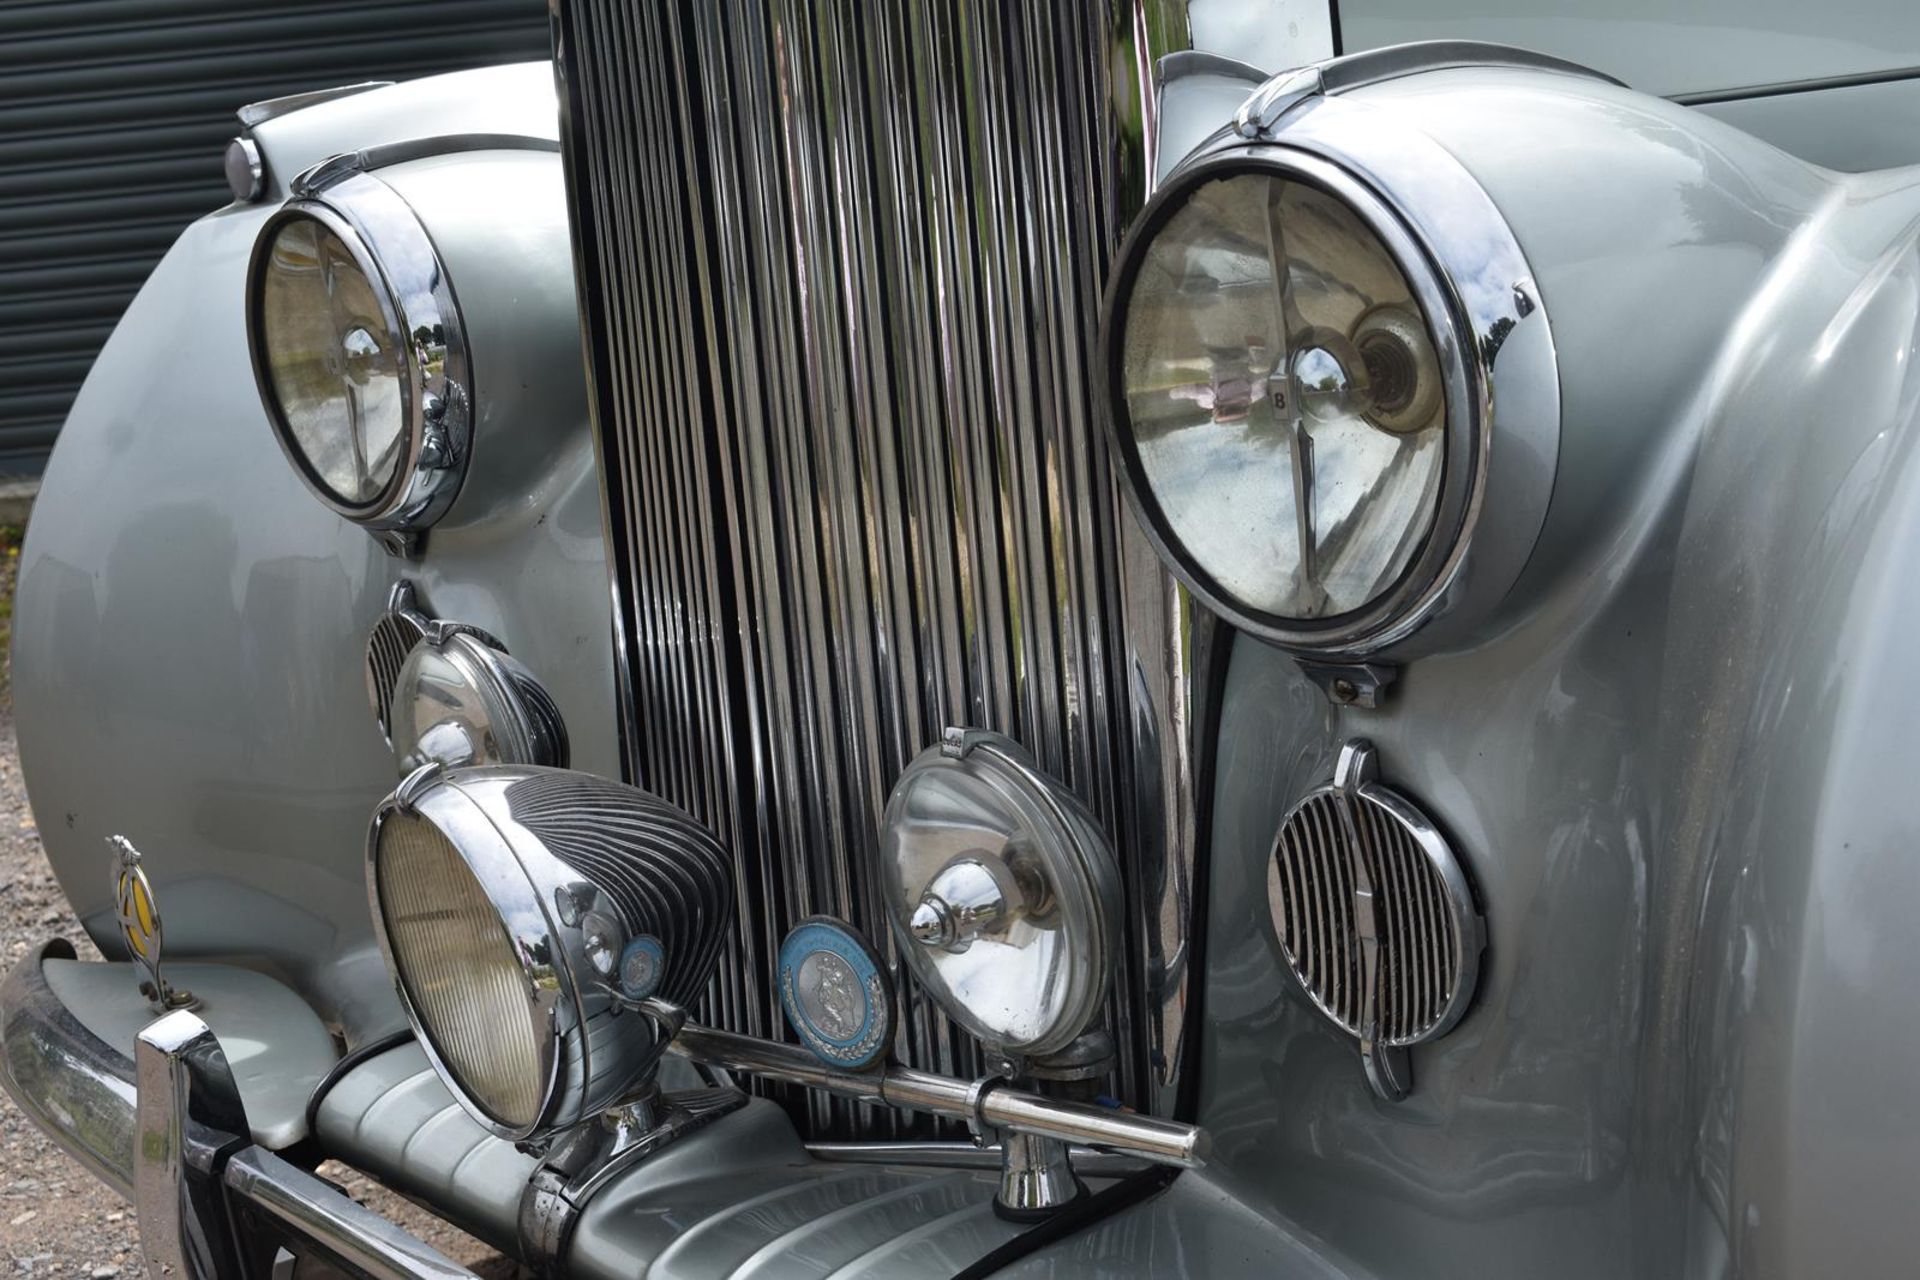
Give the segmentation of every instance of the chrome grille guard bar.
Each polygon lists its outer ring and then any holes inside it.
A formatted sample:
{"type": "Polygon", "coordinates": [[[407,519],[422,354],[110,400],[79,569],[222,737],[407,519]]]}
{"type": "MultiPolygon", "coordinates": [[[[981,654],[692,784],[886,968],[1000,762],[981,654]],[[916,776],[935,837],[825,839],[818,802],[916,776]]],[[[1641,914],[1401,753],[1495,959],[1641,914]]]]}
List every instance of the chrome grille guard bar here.
{"type": "Polygon", "coordinates": [[[670,1051],[706,1065],[795,1084],[853,1099],[965,1121],[979,1134],[1001,1130],[1056,1139],[1095,1150],[1182,1168],[1199,1168],[1210,1152],[1207,1131],[1194,1125],[1061,1100],[1011,1087],[994,1076],[970,1082],[894,1065],[872,1072],[854,1073],[826,1067],[804,1049],[688,1023],[670,1047],[670,1051]]]}

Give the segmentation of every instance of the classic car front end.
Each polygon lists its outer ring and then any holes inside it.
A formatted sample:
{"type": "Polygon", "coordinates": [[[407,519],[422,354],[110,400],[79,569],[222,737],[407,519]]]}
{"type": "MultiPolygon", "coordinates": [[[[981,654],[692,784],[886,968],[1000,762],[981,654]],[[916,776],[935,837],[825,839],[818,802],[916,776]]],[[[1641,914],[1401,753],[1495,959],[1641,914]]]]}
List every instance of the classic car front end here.
{"type": "MultiPolygon", "coordinates": [[[[1883,133],[1791,154],[1802,117],[1736,94],[1688,106],[1545,53],[1459,40],[1332,52],[1337,13],[1309,4],[553,3],[554,62],[253,105],[227,162],[235,201],[187,229],[109,341],[50,462],[19,574],[15,702],[29,784],[50,860],[102,962],[53,939],[18,964],[0,995],[4,1085],[29,1116],[136,1206],[150,1274],[419,1277],[465,1272],[311,1173],[327,1157],[355,1165],[538,1272],[579,1276],[1787,1276],[1907,1273],[1920,1120],[1898,1102],[1919,1059],[1911,812],[1920,518],[1920,173],[1883,133]]],[[[1833,118],[1831,93],[1919,83],[1890,73],[1794,90],[1833,118]]]]}

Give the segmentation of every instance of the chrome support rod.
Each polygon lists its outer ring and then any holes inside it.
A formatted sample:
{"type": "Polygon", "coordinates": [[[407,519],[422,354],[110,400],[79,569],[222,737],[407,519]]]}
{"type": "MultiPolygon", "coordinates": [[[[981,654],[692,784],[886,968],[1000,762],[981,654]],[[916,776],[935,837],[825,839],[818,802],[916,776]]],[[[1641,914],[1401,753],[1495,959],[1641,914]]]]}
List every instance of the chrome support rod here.
{"type": "Polygon", "coordinates": [[[989,1078],[970,1082],[891,1065],[869,1073],[854,1073],[827,1067],[803,1049],[688,1023],[671,1046],[671,1051],[698,1063],[815,1089],[851,1099],[962,1120],[981,1128],[1052,1138],[1097,1150],[1183,1168],[1200,1168],[1210,1152],[1210,1140],[1205,1130],[1197,1126],[1050,1098],[989,1078]]]}

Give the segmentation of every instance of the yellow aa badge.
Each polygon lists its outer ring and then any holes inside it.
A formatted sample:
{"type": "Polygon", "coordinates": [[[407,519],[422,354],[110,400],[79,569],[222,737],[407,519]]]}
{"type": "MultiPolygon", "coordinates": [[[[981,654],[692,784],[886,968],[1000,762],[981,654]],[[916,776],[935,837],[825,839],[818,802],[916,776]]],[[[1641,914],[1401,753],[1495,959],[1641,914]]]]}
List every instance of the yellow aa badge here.
{"type": "Polygon", "coordinates": [[[162,977],[161,962],[163,947],[162,922],[148,877],[142,866],[142,855],[126,837],[115,835],[107,839],[116,854],[113,875],[118,922],[131,959],[147,973],[139,989],[156,1009],[163,1011],[193,1007],[198,1003],[188,991],[170,989],[162,977]]]}

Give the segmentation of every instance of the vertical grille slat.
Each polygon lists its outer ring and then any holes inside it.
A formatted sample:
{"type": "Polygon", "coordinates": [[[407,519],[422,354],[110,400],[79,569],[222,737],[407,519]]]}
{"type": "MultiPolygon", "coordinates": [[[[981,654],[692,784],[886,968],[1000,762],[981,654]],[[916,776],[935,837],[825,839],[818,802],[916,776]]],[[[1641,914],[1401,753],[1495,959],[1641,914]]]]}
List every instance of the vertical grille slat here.
{"type": "MultiPolygon", "coordinates": [[[[951,723],[1008,731],[1081,795],[1127,855],[1132,775],[1116,505],[1089,384],[1108,257],[1136,201],[1137,140],[1118,135],[1110,37],[1127,23],[1107,6],[999,6],[901,0],[557,0],[554,11],[582,289],[618,606],[626,768],[633,779],[705,819],[736,852],[739,928],[702,1015],[749,1034],[787,1036],[768,978],[778,940],[799,917],[823,910],[851,918],[880,945],[904,994],[897,1053],[915,1067],[963,1075],[979,1070],[976,1046],[914,989],[890,938],[873,864],[883,801],[905,763],[951,723]]],[[[787,1097],[814,1136],[872,1137],[929,1132],[917,1122],[813,1097],[787,1097]]],[[[1109,1020],[1125,1049],[1114,1088],[1140,1098],[1148,1068],[1132,1023],[1144,998],[1137,965],[1124,962],[1109,1020]]]]}

